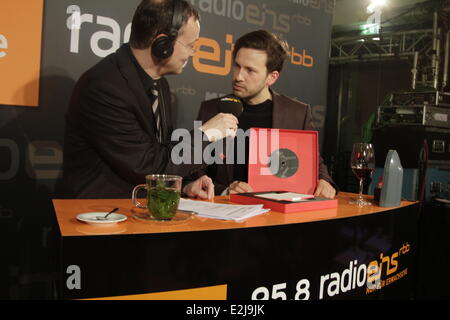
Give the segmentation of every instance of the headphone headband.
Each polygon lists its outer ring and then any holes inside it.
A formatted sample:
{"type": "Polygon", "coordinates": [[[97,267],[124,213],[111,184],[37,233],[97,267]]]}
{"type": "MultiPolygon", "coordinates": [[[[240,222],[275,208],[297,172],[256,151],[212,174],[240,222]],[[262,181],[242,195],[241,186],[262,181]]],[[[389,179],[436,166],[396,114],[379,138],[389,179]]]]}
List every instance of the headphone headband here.
{"type": "Polygon", "coordinates": [[[174,40],[178,35],[179,29],[181,28],[182,22],[182,0],[173,0],[173,8],[172,23],[170,29],[170,35],[174,40]]]}
{"type": "Polygon", "coordinates": [[[172,23],[169,30],[168,35],[162,35],[158,37],[153,41],[152,48],[152,54],[159,59],[166,59],[170,57],[173,53],[174,49],[174,43],[178,35],[180,29],[182,25],[182,2],[185,0],[173,0],[173,6],[172,23]]]}

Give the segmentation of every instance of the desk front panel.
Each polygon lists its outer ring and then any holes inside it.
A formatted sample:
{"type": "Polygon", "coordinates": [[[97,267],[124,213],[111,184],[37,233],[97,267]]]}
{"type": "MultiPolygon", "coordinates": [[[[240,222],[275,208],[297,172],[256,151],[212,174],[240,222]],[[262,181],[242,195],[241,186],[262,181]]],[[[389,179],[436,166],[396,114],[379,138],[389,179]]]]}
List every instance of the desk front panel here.
{"type": "Polygon", "coordinates": [[[151,298],[158,298],[157,293],[204,288],[207,297],[209,288],[220,288],[223,292],[219,297],[230,299],[261,299],[265,298],[300,299],[354,299],[409,298],[412,293],[417,236],[418,203],[382,212],[311,222],[282,224],[247,228],[231,228],[196,231],[187,231],[110,235],[62,236],[61,258],[61,292],[63,298],[123,298],[127,296],[151,298]]]}

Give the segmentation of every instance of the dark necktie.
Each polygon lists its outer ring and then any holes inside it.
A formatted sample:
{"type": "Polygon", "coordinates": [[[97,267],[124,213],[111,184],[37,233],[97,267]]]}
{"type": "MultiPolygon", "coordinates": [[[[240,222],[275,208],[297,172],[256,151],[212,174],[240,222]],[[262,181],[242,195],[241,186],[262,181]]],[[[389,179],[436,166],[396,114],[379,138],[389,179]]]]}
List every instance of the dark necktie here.
{"type": "Polygon", "coordinates": [[[155,120],[157,132],[157,136],[159,141],[161,141],[161,133],[160,116],[158,98],[158,91],[154,88],[153,87],[150,91],[153,96],[154,96],[154,100],[152,105],[152,109],[155,120]]]}

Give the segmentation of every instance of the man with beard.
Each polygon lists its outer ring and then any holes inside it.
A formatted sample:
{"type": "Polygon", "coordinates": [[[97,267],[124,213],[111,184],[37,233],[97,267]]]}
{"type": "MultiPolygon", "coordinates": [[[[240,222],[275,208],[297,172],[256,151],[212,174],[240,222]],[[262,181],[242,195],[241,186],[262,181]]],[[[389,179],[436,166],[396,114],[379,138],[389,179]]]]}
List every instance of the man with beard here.
{"type": "MultiPolygon", "coordinates": [[[[283,129],[314,130],[310,106],[299,101],[277,93],[270,88],[278,79],[284,62],[288,54],[287,44],[265,30],[258,30],[244,35],[236,41],[233,51],[233,94],[243,102],[243,111],[238,118],[239,128],[245,131],[251,128],[274,128],[283,129]]],[[[223,194],[247,192],[253,192],[252,188],[248,183],[248,139],[246,139],[246,160],[244,164],[238,164],[236,160],[231,164],[218,164],[208,167],[207,172],[214,182],[216,194],[223,194]]],[[[334,198],[337,188],[329,175],[323,160],[319,155],[319,180],[314,196],[329,198],[334,198]]],[[[221,98],[218,98],[202,102],[198,117],[203,123],[220,113],[221,98]]],[[[236,151],[235,157],[239,156],[236,151]]]]}

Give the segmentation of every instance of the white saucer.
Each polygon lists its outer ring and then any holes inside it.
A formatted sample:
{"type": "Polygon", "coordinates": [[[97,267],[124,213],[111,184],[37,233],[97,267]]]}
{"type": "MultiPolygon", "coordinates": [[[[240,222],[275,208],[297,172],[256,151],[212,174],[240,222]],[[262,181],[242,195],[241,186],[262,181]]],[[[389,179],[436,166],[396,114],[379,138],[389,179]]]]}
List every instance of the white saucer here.
{"type": "Polygon", "coordinates": [[[106,220],[98,220],[97,217],[104,217],[109,212],[88,212],[90,213],[85,213],[79,214],[76,218],[80,221],[85,222],[89,224],[102,225],[109,224],[113,224],[127,220],[127,216],[122,214],[114,213],[110,214],[107,218],[106,220]]]}

